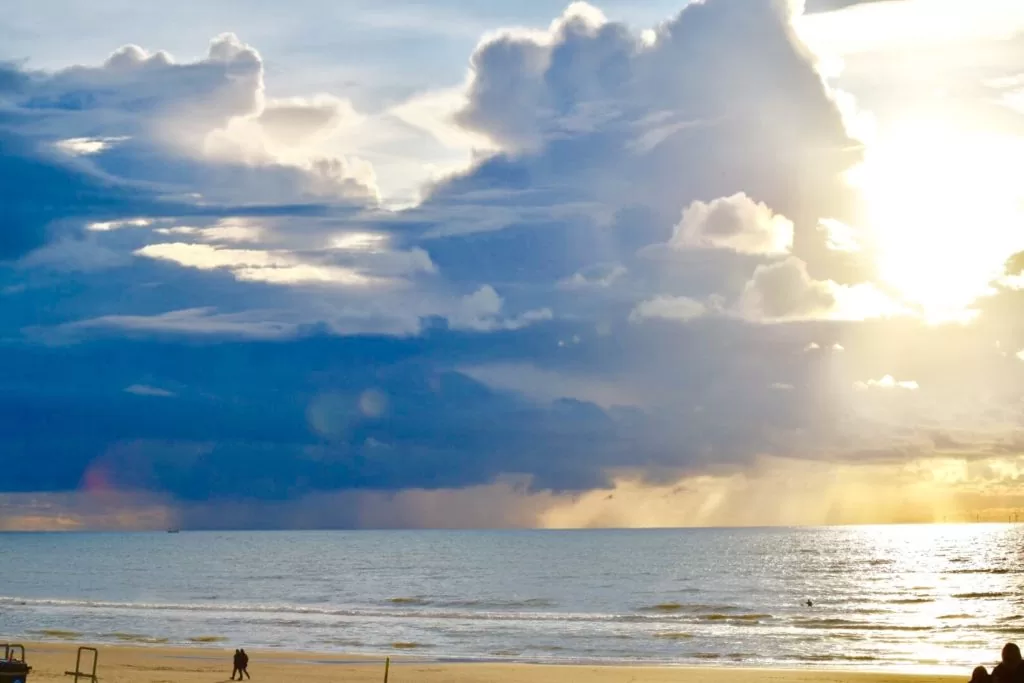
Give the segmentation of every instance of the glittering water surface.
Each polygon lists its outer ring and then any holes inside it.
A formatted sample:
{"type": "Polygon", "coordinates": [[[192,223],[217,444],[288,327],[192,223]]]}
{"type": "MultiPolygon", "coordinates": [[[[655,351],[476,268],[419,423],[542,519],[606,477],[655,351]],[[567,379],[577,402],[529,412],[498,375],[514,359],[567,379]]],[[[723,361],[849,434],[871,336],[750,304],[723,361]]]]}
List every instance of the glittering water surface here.
{"type": "Polygon", "coordinates": [[[322,651],[416,653],[424,656],[543,661],[622,661],[963,671],[995,659],[1003,642],[1024,637],[1024,525],[954,525],[784,529],[522,532],[490,531],[194,533],[168,534],[0,534],[0,637],[154,643],[216,643],[322,651]]]}

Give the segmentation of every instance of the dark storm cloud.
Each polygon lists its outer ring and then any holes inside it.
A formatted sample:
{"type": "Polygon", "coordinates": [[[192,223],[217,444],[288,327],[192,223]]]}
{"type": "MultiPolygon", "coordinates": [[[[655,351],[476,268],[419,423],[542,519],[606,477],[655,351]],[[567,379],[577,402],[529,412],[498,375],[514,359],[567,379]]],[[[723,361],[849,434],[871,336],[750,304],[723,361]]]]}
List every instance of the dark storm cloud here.
{"type": "MultiPolygon", "coordinates": [[[[692,201],[747,191],[777,209],[816,217],[832,188],[829,179],[851,162],[839,115],[775,2],[718,1],[689,7],[661,28],[652,47],[622,25],[570,14],[560,20],[549,43],[507,34],[484,43],[473,57],[474,78],[462,122],[504,143],[507,150],[438,185],[418,209],[368,225],[388,230],[405,249],[421,245],[460,297],[452,307],[412,305],[400,294],[384,305],[406,322],[397,330],[426,332],[406,339],[325,337],[322,332],[351,330],[310,305],[308,289],[290,299],[266,284],[242,283],[215,271],[185,276],[171,266],[132,262],[104,270],[105,287],[87,273],[64,279],[104,293],[45,319],[32,308],[59,290],[53,281],[10,295],[25,327],[45,346],[11,345],[5,428],[23,489],[71,488],[90,478],[193,500],[219,496],[296,497],[315,490],[461,487],[487,483],[502,475],[524,475],[538,488],[584,490],[605,485],[616,470],[669,478],[688,469],[744,462],[781,430],[806,427],[810,406],[800,394],[777,395],[778,377],[732,356],[740,343],[753,355],[762,342],[757,329],[730,320],[681,331],[670,325],[641,328],[624,322],[637,297],[665,283],[636,252],[670,239],[681,212],[692,201]],[[631,407],[597,406],[582,393],[558,390],[545,402],[472,379],[458,368],[524,361],[545,372],[601,377],[630,388],[631,407]],[[598,265],[622,263],[624,273],[588,304],[559,284],[598,265]],[[541,322],[553,298],[565,304],[570,322],[541,322]],[[672,346],[701,361],[660,367],[672,346]],[[23,465],[37,456],[56,466],[42,473],[23,465]],[[595,335],[595,325],[587,306],[607,320],[608,331],[595,335]],[[133,292],[110,306],[115,291],[133,292]],[[290,300],[298,317],[281,315],[290,300]],[[737,400],[738,386],[757,387],[737,400]],[[134,282],[156,283],[143,292],[134,282]]],[[[134,135],[88,158],[105,174],[145,179],[156,187],[196,188],[215,198],[284,200],[302,190],[265,165],[251,171],[171,150],[151,126],[170,112],[183,114],[177,133],[185,138],[258,108],[263,76],[258,54],[235,39],[220,38],[204,59],[185,66],[127,47],[103,65],[21,80],[21,105],[49,115],[27,131],[52,138],[134,135]]],[[[690,277],[672,280],[687,291],[715,291],[724,273],[698,259],[690,277]]],[[[134,232],[115,231],[91,238],[108,248],[136,250],[155,237],[153,226],[134,232]]],[[[289,139],[296,120],[322,126],[336,114],[312,107],[288,119],[289,139]]],[[[748,259],[717,254],[721,268],[752,272],[748,259]]],[[[271,239],[301,245],[303,227],[287,233],[274,226],[271,239]]],[[[269,247],[211,242],[213,249],[269,247]]],[[[309,216],[310,208],[296,207],[293,217],[309,216]]]]}
{"type": "MultiPolygon", "coordinates": [[[[341,501],[331,524],[360,524],[352,492],[465,489],[512,477],[536,489],[578,492],[605,486],[623,472],[654,482],[744,466],[763,453],[813,459],[914,456],[935,448],[936,421],[978,429],[956,443],[991,443],[994,426],[1019,418],[1010,407],[1024,365],[970,330],[955,334],[907,321],[843,322],[826,319],[838,301],[818,219],[843,216],[848,199],[841,175],[861,154],[779,1],[710,0],[689,5],[647,39],[578,5],[544,37],[508,31],[485,40],[473,54],[462,126],[500,142],[503,149],[431,187],[421,205],[398,213],[378,208],[371,188],[339,159],[299,166],[273,155],[274,145],[303,145],[347,116],[345,105],[330,99],[265,102],[262,57],[235,37],[217,37],[204,58],[184,64],[134,48],[123,48],[102,65],[45,73],[0,68],[3,121],[0,198],[11,213],[0,227],[0,278],[0,488],[19,491],[66,491],[83,488],[142,491],[188,510],[190,525],[212,526],[240,500],[274,504],[238,513],[237,524],[266,524],[280,504],[341,501]],[[933,389],[961,401],[947,416],[920,399],[933,389]],[[955,345],[962,363],[953,382],[936,340],[955,345]],[[919,381],[921,392],[885,393],[876,380],[919,381]],[[77,137],[104,148],[73,156],[57,144],[77,137]],[[86,223],[134,218],[152,221],[90,231],[86,223]],[[986,395],[980,379],[994,373],[1007,383],[986,395]],[[793,221],[793,249],[774,230],[793,221]]],[[[1005,291],[988,302],[981,323],[1021,349],[1019,292],[1005,291]]],[[[319,503],[302,509],[301,524],[315,527],[319,503]]]]}
{"type": "Polygon", "coordinates": [[[138,211],[153,207],[152,195],[86,167],[41,151],[29,141],[0,128],[0,202],[3,206],[3,220],[0,226],[0,259],[16,258],[44,244],[49,238],[49,228],[54,222],[69,219],[99,220],[120,216],[126,211],[138,211]]]}
{"type": "MultiPolygon", "coordinates": [[[[125,180],[136,176],[123,167],[124,174],[113,175],[96,167],[91,161],[68,157],[48,148],[44,144],[0,128],[0,200],[4,207],[3,222],[0,226],[0,259],[16,259],[58,237],[80,233],[83,223],[110,221],[129,216],[173,217],[180,218],[198,217],[213,218],[220,217],[273,216],[312,217],[343,212],[345,207],[329,207],[323,203],[281,204],[266,203],[267,193],[262,194],[263,202],[246,205],[243,201],[260,195],[236,194],[239,204],[205,203],[198,205],[169,194],[158,186],[125,180]]],[[[277,180],[287,180],[292,171],[282,168],[277,180]]],[[[263,176],[268,183],[274,178],[263,176]]]]}
{"type": "Polygon", "coordinates": [[[828,394],[820,362],[793,351],[788,332],[773,340],[742,323],[715,323],[681,332],[670,327],[587,340],[567,365],[553,339],[574,330],[553,325],[480,336],[435,329],[415,338],[313,336],[283,342],[229,341],[185,344],[168,341],[96,340],[67,347],[7,346],[3,355],[4,385],[0,434],[6,444],[4,487],[8,490],[70,490],[85,485],[146,491],[180,500],[235,499],[287,500],[318,491],[364,489],[457,488],[487,484],[502,476],[524,476],[536,490],[582,491],[607,485],[614,471],[639,472],[653,481],[671,481],[685,473],[746,462],[754,450],[790,445],[789,433],[828,429],[830,419],[817,403],[828,394]],[[451,367],[524,359],[555,371],[608,377],[624,388],[639,391],[641,405],[602,408],[589,401],[568,397],[541,403],[482,383],[451,367]],[[663,366],[665,343],[702,362],[663,366]],[[783,377],[805,386],[802,392],[781,392],[768,386],[783,377]],[[624,344],[631,346],[630,361],[608,366],[609,355],[624,344]],[[757,359],[771,353],[781,362],[767,367],[757,359]]]}
{"type": "MultiPolygon", "coordinates": [[[[456,487],[485,483],[506,472],[530,474],[539,487],[578,490],[605,484],[604,468],[637,464],[637,458],[673,468],[685,464],[674,454],[661,451],[635,426],[624,424],[595,406],[568,399],[543,407],[494,391],[460,373],[432,368],[456,352],[463,361],[493,354],[480,340],[437,332],[422,339],[404,340],[312,337],[285,343],[220,343],[200,345],[119,341],[97,342],[59,349],[7,348],[4,355],[5,385],[0,431],[5,442],[5,489],[24,490],[71,490],[97,476],[111,486],[160,492],[191,501],[220,497],[290,498],[316,490],[456,487]]],[[[503,344],[520,349],[514,334],[503,344]]]]}

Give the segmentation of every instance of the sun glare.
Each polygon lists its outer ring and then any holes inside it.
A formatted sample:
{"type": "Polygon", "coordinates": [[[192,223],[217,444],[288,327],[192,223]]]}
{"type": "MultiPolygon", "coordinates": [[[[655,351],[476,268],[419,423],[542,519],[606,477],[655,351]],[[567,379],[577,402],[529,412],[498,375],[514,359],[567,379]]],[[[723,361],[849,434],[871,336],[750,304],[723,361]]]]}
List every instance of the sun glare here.
{"type": "Polygon", "coordinates": [[[850,173],[850,182],[861,191],[865,210],[865,226],[880,280],[931,323],[971,320],[973,302],[991,290],[993,281],[1001,276],[1008,256],[1024,249],[1024,190],[1018,180],[1024,176],[1024,139],[960,130],[947,125],[920,122],[886,130],[868,149],[864,162],[850,173]]]}

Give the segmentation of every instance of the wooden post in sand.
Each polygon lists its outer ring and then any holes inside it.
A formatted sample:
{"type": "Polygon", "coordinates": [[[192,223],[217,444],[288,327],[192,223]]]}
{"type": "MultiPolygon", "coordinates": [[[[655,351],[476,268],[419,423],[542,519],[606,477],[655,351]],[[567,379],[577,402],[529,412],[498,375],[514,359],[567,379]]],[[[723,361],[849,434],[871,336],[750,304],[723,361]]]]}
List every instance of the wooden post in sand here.
{"type": "Polygon", "coordinates": [[[388,683],[390,663],[390,657],[386,658],[385,666],[384,683],[388,683]]]}

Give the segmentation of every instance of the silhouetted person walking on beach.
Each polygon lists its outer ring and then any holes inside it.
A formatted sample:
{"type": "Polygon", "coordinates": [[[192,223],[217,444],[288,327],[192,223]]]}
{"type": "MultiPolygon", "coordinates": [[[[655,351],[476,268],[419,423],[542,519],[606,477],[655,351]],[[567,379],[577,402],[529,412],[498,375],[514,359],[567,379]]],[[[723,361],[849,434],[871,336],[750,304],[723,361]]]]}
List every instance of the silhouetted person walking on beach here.
{"type": "Polygon", "coordinates": [[[238,680],[242,680],[242,654],[240,649],[236,649],[233,656],[233,668],[231,676],[231,680],[235,680],[235,675],[238,674],[238,680]]]}
{"type": "Polygon", "coordinates": [[[244,674],[246,679],[251,679],[247,669],[249,661],[249,658],[246,652],[243,649],[239,650],[240,656],[240,667],[239,680],[242,680],[242,674],[244,674]]]}

